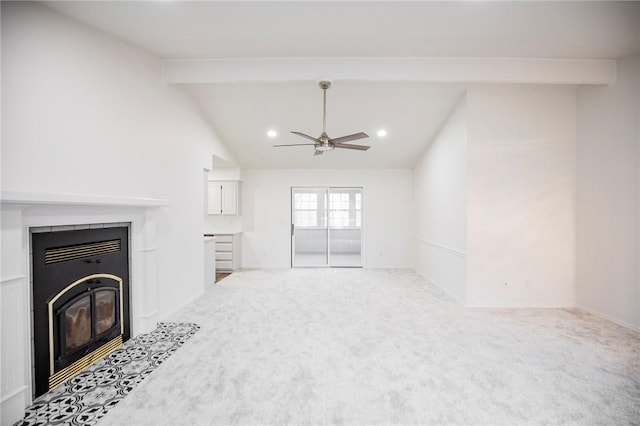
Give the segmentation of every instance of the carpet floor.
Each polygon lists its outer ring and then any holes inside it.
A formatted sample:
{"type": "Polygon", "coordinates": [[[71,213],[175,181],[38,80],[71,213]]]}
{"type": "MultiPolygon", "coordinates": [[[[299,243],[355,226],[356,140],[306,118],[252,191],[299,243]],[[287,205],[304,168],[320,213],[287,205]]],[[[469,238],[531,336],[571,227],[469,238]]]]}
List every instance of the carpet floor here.
{"type": "Polygon", "coordinates": [[[424,424],[485,425],[590,424],[640,424],[640,339],[639,334],[576,309],[472,309],[463,307],[410,270],[325,269],[294,269],[290,270],[249,270],[235,273],[207,289],[205,294],[167,320],[200,324],[200,330],[99,421],[98,425],[273,424],[424,424]]]}

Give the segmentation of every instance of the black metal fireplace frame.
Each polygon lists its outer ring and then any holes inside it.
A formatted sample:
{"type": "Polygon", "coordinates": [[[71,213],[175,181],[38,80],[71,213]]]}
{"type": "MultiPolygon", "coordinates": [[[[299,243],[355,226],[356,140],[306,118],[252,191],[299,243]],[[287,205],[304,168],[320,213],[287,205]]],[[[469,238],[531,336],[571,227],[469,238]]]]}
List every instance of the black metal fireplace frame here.
{"type": "Polygon", "coordinates": [[[32,307],[34,378],[34,397],[44,394],[54,387],[56,382],[51,386],[52,371],[56,374],[62,374],[65,368],[74,369],[73,363],[90,362],[97,356],[102,355],[130,338],[129,236],[129,228],[125,226],[51,232],[31,232],[32,267],[32,307]],[[59,332],[61,327],[56,318],[56,313],[62,306],[78,296],[97,289],[97,287],[117,288],[119,301],[116,324],[96,337],[87,345],[75,349],[61,358],[61,340],[59,332]],[[50,252],[57,250],[64,251],[94,243],[100,244],[106,242],[116,242],[119,249],[107,251],[89,249],[69,256],[60,256],[52,262],[50,252]],[[50,337],[54,331],[58,337],[52,341],[50,337]],[[64,297],[55,297],[65,292],[64,297]]]}

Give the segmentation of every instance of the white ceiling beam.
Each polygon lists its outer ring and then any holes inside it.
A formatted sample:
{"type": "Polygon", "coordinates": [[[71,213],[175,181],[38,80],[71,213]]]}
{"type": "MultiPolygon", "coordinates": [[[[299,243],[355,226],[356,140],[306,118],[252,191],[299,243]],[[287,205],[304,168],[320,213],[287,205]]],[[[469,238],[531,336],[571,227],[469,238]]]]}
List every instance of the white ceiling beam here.
{"type": "Polygon", "coordinates": [[[377,58],[371,57],[355,58],[323,57],[295,58],[194,59],[163,59],[163,77],[165,82],[170,84],[189,83],[279,82],[319,80],[318,79],[402,82],[459,83],[512,83],[535,84],[585,84],[606,85],[616,83],[616,62],[612,60],[546,59],[528,58],[445,58],[429,57],[393,58],[389,57],[377,58]]]}

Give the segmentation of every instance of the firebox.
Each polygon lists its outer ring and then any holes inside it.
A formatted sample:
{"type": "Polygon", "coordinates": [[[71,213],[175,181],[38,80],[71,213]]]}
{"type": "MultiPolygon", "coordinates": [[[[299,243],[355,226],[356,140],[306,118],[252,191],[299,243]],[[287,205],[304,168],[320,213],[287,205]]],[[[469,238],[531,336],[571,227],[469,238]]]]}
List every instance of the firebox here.
{"type": "Polygon", "coordinates": [[[35,397],[42,395],[120,346],[130,337],[128,227],[118,226],[91,229],[51,232],[32,232],[31,237],[33,277],[32,297],[33,305],[34,369],[35,397]]]}

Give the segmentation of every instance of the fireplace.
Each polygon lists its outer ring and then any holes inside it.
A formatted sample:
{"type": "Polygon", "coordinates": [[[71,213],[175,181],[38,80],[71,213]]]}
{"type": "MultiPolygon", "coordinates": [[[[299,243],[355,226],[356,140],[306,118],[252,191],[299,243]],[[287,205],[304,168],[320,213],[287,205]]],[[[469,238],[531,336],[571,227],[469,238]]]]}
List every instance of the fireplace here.
{"type": "Polygon", "coordinates": [[[32,284],[35,396],[42,395],[90,365],[121,345],[130,337],[129,264],[129,227],[101,225],[103,228],[31,233],[32,249],[32,284]]]}

